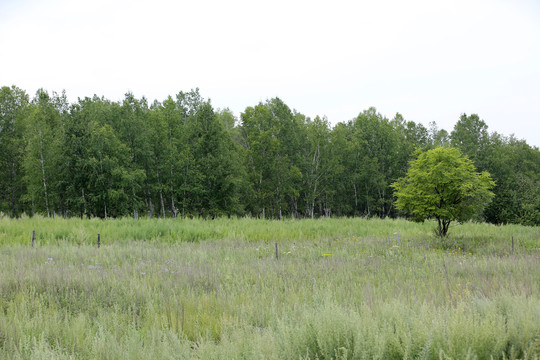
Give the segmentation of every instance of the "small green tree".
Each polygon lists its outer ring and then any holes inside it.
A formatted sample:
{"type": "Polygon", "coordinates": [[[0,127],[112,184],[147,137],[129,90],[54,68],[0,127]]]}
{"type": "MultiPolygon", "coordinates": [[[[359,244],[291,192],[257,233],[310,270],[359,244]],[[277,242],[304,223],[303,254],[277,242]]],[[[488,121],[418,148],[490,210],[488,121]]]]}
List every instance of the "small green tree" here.
{"type": "Polygon", "coordinates": [[[478,173],[473,163],[456,148],[444,147],[439,147],[420,154],[416,159],[411,161],[407,174],[392,185],[395,190],[395,195],[397,199],[395,203],[396,208],[409,212],[417,222],[430,218],[438,220],[438,235],[442,237],[447,235],[449,225],[453,221],[465,221],[482,212],[489,203],[494,195],[491,191],[495,184],[487,172],[478,173]]]}

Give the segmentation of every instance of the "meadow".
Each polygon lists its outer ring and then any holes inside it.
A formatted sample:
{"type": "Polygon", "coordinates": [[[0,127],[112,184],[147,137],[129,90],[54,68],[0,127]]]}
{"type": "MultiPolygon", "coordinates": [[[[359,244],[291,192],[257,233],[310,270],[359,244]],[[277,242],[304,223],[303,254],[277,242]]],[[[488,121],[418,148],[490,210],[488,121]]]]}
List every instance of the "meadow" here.
{"type": "Polygon", "coordinates": [[[433,235],[434,222],[412,223],[404,220],[376,219],[259,220],[242,218],[212,220],[142,219],[89,220],[33,217],[15,220],[0,218],[0,359],[436,359],[540,359],[540,227],[502,226],[470,223],[451,226],[449,238],[441,240],[433,235]],[[35,246],[31,246],[32,230],[36,231],[35,246]],[[98,249],[96,234],[100,233],[101,245],[98,249]]]}

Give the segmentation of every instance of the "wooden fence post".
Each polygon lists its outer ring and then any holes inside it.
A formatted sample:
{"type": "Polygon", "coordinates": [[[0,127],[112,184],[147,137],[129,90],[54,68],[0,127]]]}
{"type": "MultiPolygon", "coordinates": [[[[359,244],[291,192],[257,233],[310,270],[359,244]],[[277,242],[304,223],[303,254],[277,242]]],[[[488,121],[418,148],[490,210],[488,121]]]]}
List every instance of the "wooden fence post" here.
{"type": "Polygon", "coordinates": [[[33,230],[32,235],[32,248],[34,247],[35,241],[35,230],[33,230]]]}
{"type": "Polygon", "coordinates": [[[98,232],[97,239],[97,247],[100,248],[100,235],[98,232]]]}
{"type": "Polygon", "coordinates": [[[275,255],[277,261],[279,259],[278,250],[278,244],[276,241],[275,246],[275,255]]]}
{"type": "Polygon", "coordinates": [[[514,254],[514,238],[512,235],[512,254],[514,254]]]}

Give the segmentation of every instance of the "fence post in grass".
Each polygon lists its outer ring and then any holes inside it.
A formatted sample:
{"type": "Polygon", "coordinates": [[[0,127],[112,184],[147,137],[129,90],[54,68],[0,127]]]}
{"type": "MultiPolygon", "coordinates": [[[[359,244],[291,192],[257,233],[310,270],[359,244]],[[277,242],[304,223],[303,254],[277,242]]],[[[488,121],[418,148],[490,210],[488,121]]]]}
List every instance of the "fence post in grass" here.
{"type": "Polygon", "coordinates": [[[100,248],[100,235],[98,232],[97,239],[97,247],[100,248]]]}
{"type": "Polygon", "coordinates": [[[278,244],[276,241],[275,246],[275,255],[277,261],[279,259],[278,250],[278,244]]]}
{"type": "Polygon", "coordinates": [[[34,247],[35,241],[35,230],[33,230],[32,235],[32,248],[34,247]]]}
{"type": "Polygon", "coordinates": [[[512,235],[512,254],[514,254],[514,238],[512,235]]]}

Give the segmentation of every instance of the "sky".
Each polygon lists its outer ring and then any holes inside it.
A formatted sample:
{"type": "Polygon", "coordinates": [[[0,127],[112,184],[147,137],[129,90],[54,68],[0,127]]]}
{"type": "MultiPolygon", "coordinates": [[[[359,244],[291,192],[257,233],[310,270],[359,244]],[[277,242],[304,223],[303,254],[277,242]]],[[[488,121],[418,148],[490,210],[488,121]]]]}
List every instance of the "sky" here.
{"type": "Polygon", "coordinates": [[[434,120],[440,128],[451,131],[461,114],[477,114],[487,123],[489,131],[524,139],[531,145],[540,147],[540,3],[536,0],[407,0],[350,1],[286,0],[261,1],[253,0],[142,1],[138,0],[0,0],[0,86],[15,85],[33,95],[39,88],[60,92],[65,89],[70,101],[97,94],[113,101],[120,101],[128,91],[151,101],[196,88],[218,108],[229,107],[238,118],[245,108],[278,96],[290,107],[308,116],[326,116],[332,124],[349,120],[371,106],[390,119],[398,112],[406,119],[427,125],[434,120]]]}

